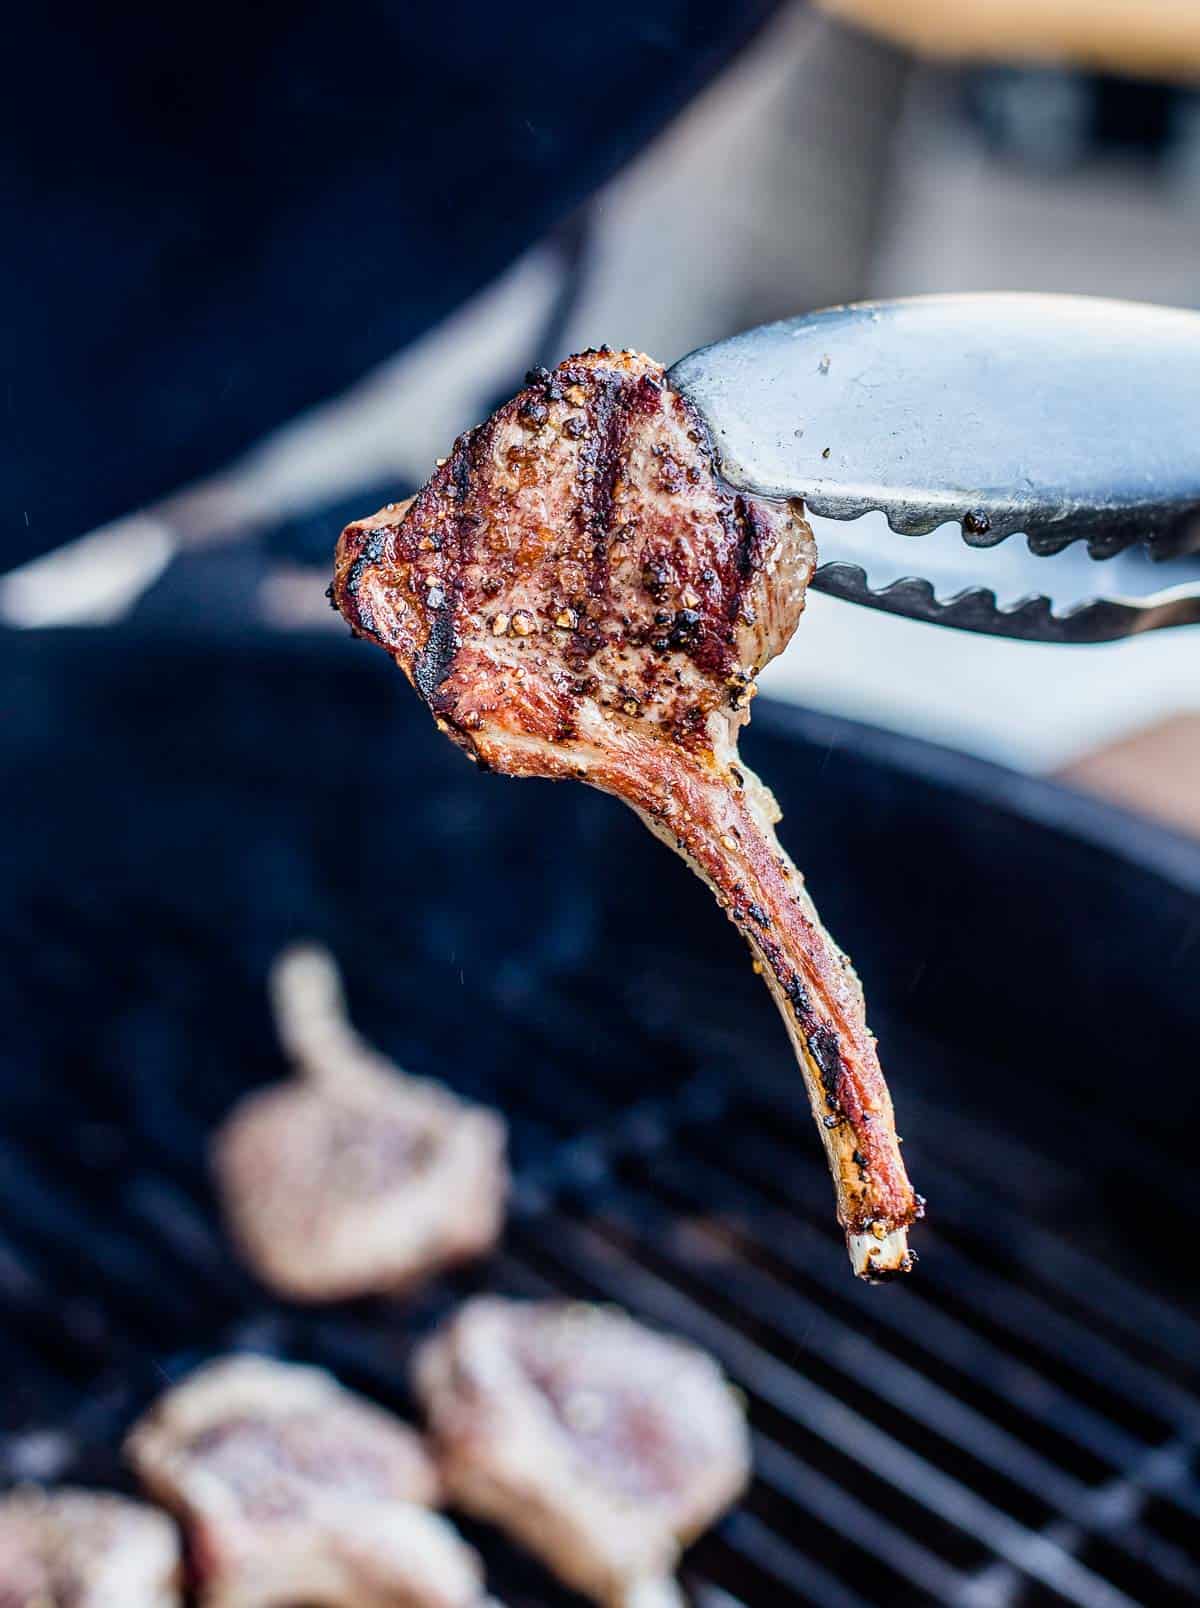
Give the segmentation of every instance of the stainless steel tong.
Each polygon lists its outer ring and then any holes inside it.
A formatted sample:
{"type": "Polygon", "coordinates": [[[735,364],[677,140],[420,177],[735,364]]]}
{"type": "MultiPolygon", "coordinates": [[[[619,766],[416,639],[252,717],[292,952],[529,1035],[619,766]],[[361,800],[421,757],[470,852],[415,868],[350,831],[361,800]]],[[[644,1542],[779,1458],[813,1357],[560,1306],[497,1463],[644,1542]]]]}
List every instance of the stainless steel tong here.
{"type": "Polygon", "coordinates": [[[1029,640],[1097,643],[1200,618],[1200,313],[1068,295],[975,294],[843,306],[756,329],[696,351],[673,366],[669,381],[695,404],[711,427],[724,475],[734,487],[763,496],[804,500],[822,559],[812,585],[835,596],[919,620],[1029,640]]]}

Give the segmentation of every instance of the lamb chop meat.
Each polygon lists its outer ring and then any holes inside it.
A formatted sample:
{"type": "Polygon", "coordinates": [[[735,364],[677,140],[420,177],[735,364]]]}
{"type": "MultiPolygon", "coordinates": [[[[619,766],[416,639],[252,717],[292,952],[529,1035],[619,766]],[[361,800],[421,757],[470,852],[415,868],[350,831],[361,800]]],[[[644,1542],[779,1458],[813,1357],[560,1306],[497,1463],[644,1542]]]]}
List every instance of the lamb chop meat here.
{"type": "Polygon", "coordinates": [[[181,1549],[176,1527],[167,1516],[143,1504],[115,1494],[72,1488],[55,1489],[21,1488],[0,1498],[0,1608],[176,1608],[181,1602],[181,1549]]]}
{"type": "Polygon", "coordinates": [[[231,1231],[246,1259],[270,1287],[297,1300],[325,1300],[409,1288],[435,1272],[491,1249],[502,1230],[508,1183],[504,1121],[490,1110],[468,1104],[432,1081],[406,1076],[361,1040],[347,1021],[337,970],[329,954],[313,946],[298,946],[282,955],[271,978],[279,1035],[299,1074],[296,1080],[253,1093],[240,1102],[213,1141],[213,1165],[231,1231]]]}
{"type": "Polygon", "coordinates": [[[561,1580],[611,1608],[679,1602],[670,1579],[681,1546],[696,1536],[739,1496],[749,1477],[749,1446],[743,1411],[713,1360],[689,1345],[648,1330],[617,1310],[562,1302],[523,1303],[481,1296],[465,1304],[418,1354],[415,1376],[450,1497],[465,1509],[499,1524],[541,1557],[561,1580]]]}
{"type": "Polygon", "coordinates": [[[381,1409],[353,1395],[321,1370],[245,1356],[215,1361],[166,1393],[134,1427],[125,1452],[151,1495],[180,1516],[187,1530],[202,1608],[273,1608],[298,1602],[328,1608],[484,1608],[479,1561],[446,1520],[427,1509],[440,1495],[439,1479],[417,1433],[381,1409]]]}
{"type": "Polygon", "coordinates": [[[858,978],[817,917],[801,876],[783,852],[773,830],[780,815],[771,794],[738,759],[737,741],[762,667],[788,643],[797,623],[816,555],[801,507],[738,496],[720,480],[704,423],[650,358],[605,349],[530,375],[526,388],[481,426],[463,435],[417,498],[347,527],[339,542],[331,598],[353,630],[387,649],[429,705],[440,728],[480,764],[511,775],[577,778],[623,798],[705,880],[747,939],[788,1027],[834,1176],[838,1212],[855,1272],[876,1278],[912,1265],[906,1231],[922,1207],[908,1182],[858,978]]]}

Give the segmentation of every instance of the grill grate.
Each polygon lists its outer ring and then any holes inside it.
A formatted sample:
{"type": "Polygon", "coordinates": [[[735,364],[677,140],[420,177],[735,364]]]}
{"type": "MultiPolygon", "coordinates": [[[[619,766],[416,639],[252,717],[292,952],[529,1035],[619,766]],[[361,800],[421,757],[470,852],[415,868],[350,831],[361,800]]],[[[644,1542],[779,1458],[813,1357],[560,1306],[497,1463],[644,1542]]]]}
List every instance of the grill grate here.
{"type": "MultiPolygon", "coordinates": [[[[1034,1259],[1006,1244],[1004,1276],[962,1253],[955,1242],[994,1242],[1013,1215],[980,1216],[971,1178],[947,1192],[915,1279],[881,1292],[850,1281],[824,1217],[827,1189],[791,1088],[715,1075],[699,1076],[668,1097],[631,1106],[596,1125],[605,1092],[581,1080],[553,1110],[528,1112],[539,1131],[574,1112],[589,1124],[520,1172],[507,1246],[491,1268],[436,1286],[401,1320],[372,1303],[316,1314],[271,1307],[229,1261],[208,1199],[197,1147],[182,1178],[169,1157],[137,1167],[103,1224],[61,1187],[74,1137],[68,1127],[35,1163],[10,1151],[3,1159],[5,1362],[23,1388],[7,1410],[23,1427],[4,1443],[5,1472],[119,1478],[110,1450],[139,1402],[160,1383],[224,1342],[318,1360],[390,1404],[407,1410],[402,1365],[408,1344],[456,1297],[483,1284],[521,1294],[565,1293],[620,1302],[711,1347],[749,1396],[756,1433],[756,1485],[743,1510],[696,1550],[690,1568],[699,1601],[998,1604],[1026,1602],[1031,1581],[1053,1600],[1094,1608],[1200,1598],[1200,1549],[1186,1522],[1200,1513],[1200,1487],[1193,1465],[1200,1401],[1194,1392],[1200,1328],[1185,1315],[1037,1229],[1034,1259]],[[193,1328],[201,1347],[158,1357],[164,1299],[177,1330],[193,1328]],[[87,1292],[64,1310],[58,1295],[83,1273],[87,1292]],[[1173,1366],[1151,1367],[1145,1355],[1170,1353],[1173,1366]],[[1130,1312],[1157,1320],[1134,1333],[1130,1312]],[[1078,1278],[1063,1292],[1062,1259],[1078,1278]],[[1055,1380],[1064,1363],[1077,1379],[1055,1380]]],[[[498,1589],[512,1602],[559,1601],[490,1535],[483,1538],[498,1589]]],[[[943,1182],[937,1156],[912,1143],[913,1166],[943,1182]]],[[[923,1112],[923,1132],[936,1138],[945,1128],[923,1112]]]]}
{"type": "MultiPolygon", "coordinates": [[[[852,1280],[831,1214],[829,1184],[778,1023],[701,894],[615,808],[565,789],[561,815],[537,813],[548,793],[477,780],[435,741],[418,750],[420,789],[402,769],[389,785],[411,828],[406,856],[372,853],[372,832],[347,843],[341,821],[369,822],[378,798],[335,774],[296,799],[281,768],[270,805],[248,802],[280,757],[254,751],[264,720],[247,712],[244,674],[213,695],[229,715],[216,781],[197,810],[203,776],[174,754],[163,793],[161,753],[138,780],[146,809],[185,810],[169,857],[118,833],[115,813],[82,852],[63,821],[11,890],[3,986],[14,1046],[0,1093],[0,1357],[10,1387],[0,1410],[0,1475],[124,1483],[115,1450],[130,1419],[161,1386],[216,1350],[241,1345],[324,1365],[389,1406],[411,1412],[404,1376],[411,1346],[456,1300],[478,1288],[614,1300],[711,1348],[747,1395],[756,1443],[756,1483],[744,1504],[690,1553],[686,1577],[698,1608],[947,1604],[967,1608],[1108,1607],[1200,1601],[1200,1327],[1160,1261],[1131,1274],[1123,1205],[1140,1174],[1146,1216],[1166,1211],[1177,1186],[1152,1119],[1081,1097],[1052,1042],[1040,1038],[1023,1062],[1003,1063],[930,1032],[944,1018],[887,998],[877,1015],[904,1121],[911,1172],[933,1204],[913,1277],[879,1290],[852,1280]],[[365,1301],[314,1311],[273,1303],[232,1260],[211,1200],[204,1150],[212,1125],[245,1086],[280,1074],[262,991],[267,961],[295,930],[325,936],[344,959],[358,1019],[399,1060],[501,1104],[511,1117],[517,1173],[510,1231],[493,1263],[437,1283],[404,1307],[365,1301]],[[480,886],[469,871],[489,862],[503,869],[480,886]],[[627,874],[597,883],[590,868],[608,864],[627,874]],[[665,961],[660,931],[678,940],[665,961]]],[[[570,1602],[495,1533],[464,1525],[487,1558],[493,1589],[514,1608],[570,1602]]],[[[328,667],[305,690],[320,726],[328,667]]],[[[827,789],[844,785],[818,754],[827,789]]],[[[833,835],[856,829],[840,807],[833,835]]]]}

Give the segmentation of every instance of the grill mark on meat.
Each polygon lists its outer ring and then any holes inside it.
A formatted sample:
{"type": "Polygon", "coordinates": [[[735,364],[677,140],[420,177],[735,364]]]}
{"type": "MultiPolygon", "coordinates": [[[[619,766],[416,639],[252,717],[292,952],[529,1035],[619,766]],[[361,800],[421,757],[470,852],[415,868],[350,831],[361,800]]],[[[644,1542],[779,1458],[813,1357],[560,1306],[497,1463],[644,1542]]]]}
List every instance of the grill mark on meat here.
{"type": "Polygon", "coordinates": [[[762,533],[754,506],[742,495],[734,499],[734,512],[739,538],[736,554],[738,573],[744,581],[748,581],[755,572],[760,552],[762,533]]]}
{"type": "MultiPolygon", "coordinates": [[[[358,622],[362,630],[370,633],[376,630],[375,617],[368,601],[360,596],[363,578],[366,571],[380,562],[383,557],[388,537],[391,533],[388,527],[379,527],[372,531],[350,568],[345,584],[345,589],[355,601],[358,622]]],[[[337,608],[336,597],[331,594],[331,603],[337,608]]]]}
{"type": "Polygon", "coordinates": [[[843,1065],[834,1030],[827,1024],[821,1023],[810,1028],[807,1037],[808,1048],[820,1071],[823,1086],[831,1106],[836,1107],[840,1104],[843,1065]]]}
{"type": "Polygon", "coordinates": [[[469,498],[471,482],[471,471],[470,452],[478,432],[478,427],[468,432],[456,442],[451,459],[451,479],[454,498],[460,504],[465,504],[469,498]]]}
{"type": "Polygon", "coordinates": [[[453,499],[458,506],[452,521],[452,540],[448,544],[440,531],[426,533],[432,551],[438,555],[434,581],[427,594],[431,617],[424,645],[414,662],[413,683],[437,714],[445,714],[440,691],[450,670],[459,644],[455,621],[461,600],[463,555],[469,540],[472,516],[470,508],[472,481],[489,449],[494,429],[484,424],[465,433],[456,440],[448,466],[453,499]]]}
{"type": "Polygon", "coordinates": [[[624,454],[629,402],[626,389],[614,381],[598,387],[591,415],[592,426],[587,445],[579,456],[579,481],[585,529],[591,541],[591,562],[588,583],[589,598],[603,602],[608,596],[608,549],[612,524],[614,491],[624,454]]]}
{"type": "Polygon", "coordinates": [[[796,973],[792,972],[784,984],[785,992],[800,1023],[807,1028],[812,1026],[814,1019],[809,991],[796,973]]]}
{"type": "Polygon", "coordinates": [[[833,1025],[823,1020],[813,1008],[811,989],[793,968],[779,945],[760,936],[756,939],[766,964],[778,981],[782,993],[803,1033],[808,1051],[817,1067],[829,1112],[824,1119],[827,1126],[836,1126],[842,1119],[847,1096],[846,1084],[848,1073],[840,1049],[837,1031],[833,1025]]]}
{"type": "Polygon", "coordinates": [[[447,582],[440,589],[441,599],[432,618],[425,645],[414,664],[414,680],[418,690],[436,712],[440,710],[439,690],[449,672],[458,643],[454,627],[454,613],[459,589],[456,582],[447,582]]]}

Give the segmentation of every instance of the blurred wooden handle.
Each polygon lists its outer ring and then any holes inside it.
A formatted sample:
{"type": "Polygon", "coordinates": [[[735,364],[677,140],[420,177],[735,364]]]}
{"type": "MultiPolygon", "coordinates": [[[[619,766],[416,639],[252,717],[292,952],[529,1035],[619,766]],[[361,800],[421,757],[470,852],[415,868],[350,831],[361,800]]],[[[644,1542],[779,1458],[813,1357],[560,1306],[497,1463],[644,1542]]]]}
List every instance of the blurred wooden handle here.
{"type": "Polygon", "coordinates": [[[877,32],[922,54],[944,58],[1016,63],[1051,62],[1135,75],[1187,80],[1200,77],[1200,0],[816,0],[824,11],[877,32]]]}
{"type": "Polygon", "coordinates": [[[1079,759],[1060,773],[1060,779],[1200,837],[1200,713],[1175,715],[1079,759]]]}

